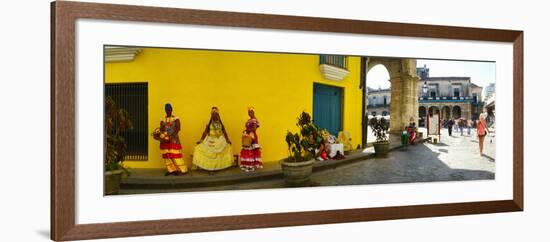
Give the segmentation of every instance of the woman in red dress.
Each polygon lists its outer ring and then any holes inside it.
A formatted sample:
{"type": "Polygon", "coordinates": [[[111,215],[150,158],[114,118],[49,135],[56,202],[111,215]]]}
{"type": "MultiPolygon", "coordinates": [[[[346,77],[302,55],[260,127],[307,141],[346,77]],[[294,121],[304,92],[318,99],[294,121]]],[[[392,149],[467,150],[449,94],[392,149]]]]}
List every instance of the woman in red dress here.
{"type": "Polygon", "coordinates": [[[166,176],[173,175],[177,176],[185,173],[188,171],[186,166],[183,160],[182,148],[178,134],[180,130],[180,119],[172,114],[172,106],[167,103],[165,107],[166,116],[160,121],[160,125],[159,129],[155,131],[155,135],[158,140],[160,140],[160,150],[163,158],[167,167],[167,171],[166,176]]]}
{"type": "Polygon", "coordinates": [[[240,154],[240,163],[239,165],[242,170],[247,172],[249,171],[253,171],[258,168],[263,168],[261,157],[261,148],[258,141],[257,130],[260,127],[259,122],[255,116],[254,108],[249,106],[248,111],[249,118],[245,125],[246,128],[243,132],[243,141],[248,140],[247,142],[243,142],[242,147],[240,154]]]}
{"type": "Polygon", "coordinates": [[[406,129],[406,130],[409,135],[408,144],[414,144],[414,143],[416,140],[416,135],[417,129],[415,123],[416,122],[413,122],[409,124],[409,125],[406,129]]]}

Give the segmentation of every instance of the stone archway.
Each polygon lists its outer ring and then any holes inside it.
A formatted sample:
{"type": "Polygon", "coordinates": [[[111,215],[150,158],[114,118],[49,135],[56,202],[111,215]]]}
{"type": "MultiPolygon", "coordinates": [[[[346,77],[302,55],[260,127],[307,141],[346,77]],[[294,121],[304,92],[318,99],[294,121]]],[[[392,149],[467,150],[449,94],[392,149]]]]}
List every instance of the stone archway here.
{"type": "Polygon", "coordinates": [[[452,109],[452,118],[456,119],[461,117],[462,113],[462,111],[460,107],[461,106],[454,106],[452,109]]]}
{"type": "Polygon", "coordinates": [[[430,108],[429,106],[428,113],[431,117],[434,114],[440,114],[440,110],[439,107],[435,106],[431,106],[430,108]]]}
{"type": "Polygon", "coordinates": [[[426,117],[427,113],[426,107],[422,106],[420,106],[418,110],[418,114],[420,118],[425,117],[426,117]]]}
{"type": "Polygon", "coordinates": [[[368,57],[366,65],[366,74],[372,68],[377,65],[383,65],[389,73],[391,85],[390,119],[390,133],[398,134],[409,124],[410,120],[418,120],[418,111],[419,107],[418,100],[418,83],[419,78],[416,72],[416,59],[388,58],[368,57]]]}
{"type": "Polygon", "coordinates": [[[445,120],[446,120],[450,119],[451,115],[451,108],[448,106],[443,106],[441,109],[442,118],[445,120]]]}

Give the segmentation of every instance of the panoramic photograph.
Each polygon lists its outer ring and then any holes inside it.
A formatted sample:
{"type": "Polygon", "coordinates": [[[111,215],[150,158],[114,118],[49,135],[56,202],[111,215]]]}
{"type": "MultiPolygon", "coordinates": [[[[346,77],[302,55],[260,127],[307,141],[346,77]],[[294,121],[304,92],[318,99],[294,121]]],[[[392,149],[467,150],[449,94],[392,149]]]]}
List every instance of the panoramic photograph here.
{"type": "Polygon", "coordinates": [[[317,187],[434,182],[460,182],[495,179],[496,127],[495,115],[496,83],[496,62],[471,60],[454,60],[303,53],[284,53],[104,45],[104,195],[113,195],[269,189],[313,188],[317,187]]]}

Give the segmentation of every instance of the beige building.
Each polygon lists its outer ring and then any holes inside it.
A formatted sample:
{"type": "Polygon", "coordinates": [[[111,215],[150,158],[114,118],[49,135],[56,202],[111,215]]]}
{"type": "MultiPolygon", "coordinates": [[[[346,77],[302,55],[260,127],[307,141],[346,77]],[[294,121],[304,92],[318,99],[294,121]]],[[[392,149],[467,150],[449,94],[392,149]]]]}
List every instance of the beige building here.
{"type": "Polygon", "coordinates": [[[423,126],[423,121],[428,114],[440,114],[443,120],[451,119],[464,118],[470,120],[478,120],[479,114],[483,111],[482,92],[483,88],[471,82],[471,77],[429,77],[429,69],[425,67],[417,68],[417,72],[420,77],[418,84],[419,94],[419,113],[420,125],[423,126]]]}
{"type": "Polygon", "coordinates": [[[368,115],[373,116],[386,116],[390,115],[391,92],[391,89],[387,88],[388,89],[376,89],[368,88],[368,103],[367,107],[368,115]]]}
{"type": "Polygon", "coordinates": [[[493,90],[490,95],[485,97],[484,104],[484,108],[487,113],[487,117],[486,120],[489,127],[493,126],[495,122],[495,118],[496,114],[495,113],[495,104],[496,94],[493,90]]]}
{"type": "MultiPolygon", "coordinates": [[[[425,126],[426,115],[434,113],[440,114],[444,120],[452,118],[462,118],[476,120],[479,118],[479,114],[483,112],[482,92],[483,88],[473,83],[470,77],[430,77],[429,68],[425,67],[416,68],[417,81],[410,82],[414,87],[403,89],[405,86],[394,86],[394,84],[402,84],[398,82],[392,82],[392,87],[387,89],[378,89],[368,88],[366,113],[370,116],[384,116],[392,114],[399,113],[400,109],[396,107],[392,108],[392,99],[401,98],[397,96],[392,97],[392,93],[399,93],[410,90],[414,93],[411,97],[417,98],[417,102],[407,102],[416,107],[418,118],[417,126],[425,126]],[[392,90],[400,87],[401,92],[392,90]]],[[[399,126],[394,126],[398,128],[409,122],[414,117],[410,115],[405,115],[401,114],[399,126]]]]}

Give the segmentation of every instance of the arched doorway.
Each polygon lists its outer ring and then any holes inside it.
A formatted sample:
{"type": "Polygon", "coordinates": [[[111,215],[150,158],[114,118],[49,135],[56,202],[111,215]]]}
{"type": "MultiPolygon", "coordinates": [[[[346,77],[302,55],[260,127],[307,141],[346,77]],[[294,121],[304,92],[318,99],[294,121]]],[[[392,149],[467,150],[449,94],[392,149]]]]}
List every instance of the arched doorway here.
{"type": "Polygon", "coordinates": [[[461,108],[458,106],[454,106],[452,109],[452,118],[456,119],[461,117],[461,108]]]}
{"type": "Polygon", "coordinates": [[[421,127],[425,127],[425,121],[427,114],[427,112],[426,107],[422,106],[420,106],[418,112],[419,117],[418,126],[421,127]]]}
{"type": "Polygon", "coordinates": [[[368,70],[366,79],[367,83],[366,82],[367,87],[368,87],[375,90],[382,89],[389,89],[391,85],[390,80],[389,82],[390,76],[388,69],[382,64],[377,64],[368,70]]]}
{"type": "MultiPolygon", "coordinates": [[[[383,63],[371,61],[365,68],[366,72],[365,85],[368,89],[366,97],[366,102],[367,104],[365,108],[368,115],[367,118],[376,118],[382,116],[391,121],[391,114],[387,111],[391,109],[391,101],[392,103],[391,90],[390,73],[385,64],[383,63]]],[[[376,138],[370,127],[366,125],[364,139],[364,144],[376,140],[376,138]]],[[[368,120],[364,123],[368,124],[368,120]]]]}
{"type": "Polygon", "coordinates": [[[420,106],[419,109],[419,117],[425,117],[427,115],[426,111],[426,107],[422,106],[420,106]]]}
{"type": "Polygon", "coordinates": [[[445,120],[446,120],[450,119],[451,115],[451,108],[448,106],[443,106],[441,110],[442,114],[442,118],[445,120]]]}
{"type": "MultiPolygon", "coordinates": [[[[416,59],[391,58],[377,57],[365,57],[362,63],[365,71],[364,75],[366,83],[364,86],[370,86],[376,90],[379,88],[390,87],[391,95],[389,97],[389,112],[390,126],[389,133],[396,134],[400,134],[403,128],[409,124],[410,120],[414,120],[418,118],[417,113],[419,107],[418,92],[418,87],[417,83],[419,78],[416,72],[416,59]],[[377,85],[370,80],[376,72],[383,72],[385,77],[378,79],[385,83],[377,85]],[[407,94],[404,93],[407,89],[407,94]]],[[[369,113],[374,110],[370,110],[364,113],[369,113]]],[[[379,115],[383,110],[378,110],[379,115]]],[[[369,89],[369,93],[375,90],[369,89]]]]}
{"type": "Polygon", "coordinates": [[[375,64],[375,65],[367,69],[366,80],[365,84],[368,88],[366,113],[372,114],[372,116],[377,116],[372,113],[385,116],[382,112],[390,109],[391,97],[391,89],[390,75],[388,70],[385,65],[381,64],[375,64]]]}
{"type": "Polygon", "coordinates": [[[439,107],[435,106],[431,106],[430,108],[429,106],[428,113],[431,117],[434,114],[440,114],[440,112],[439,107]]]}

